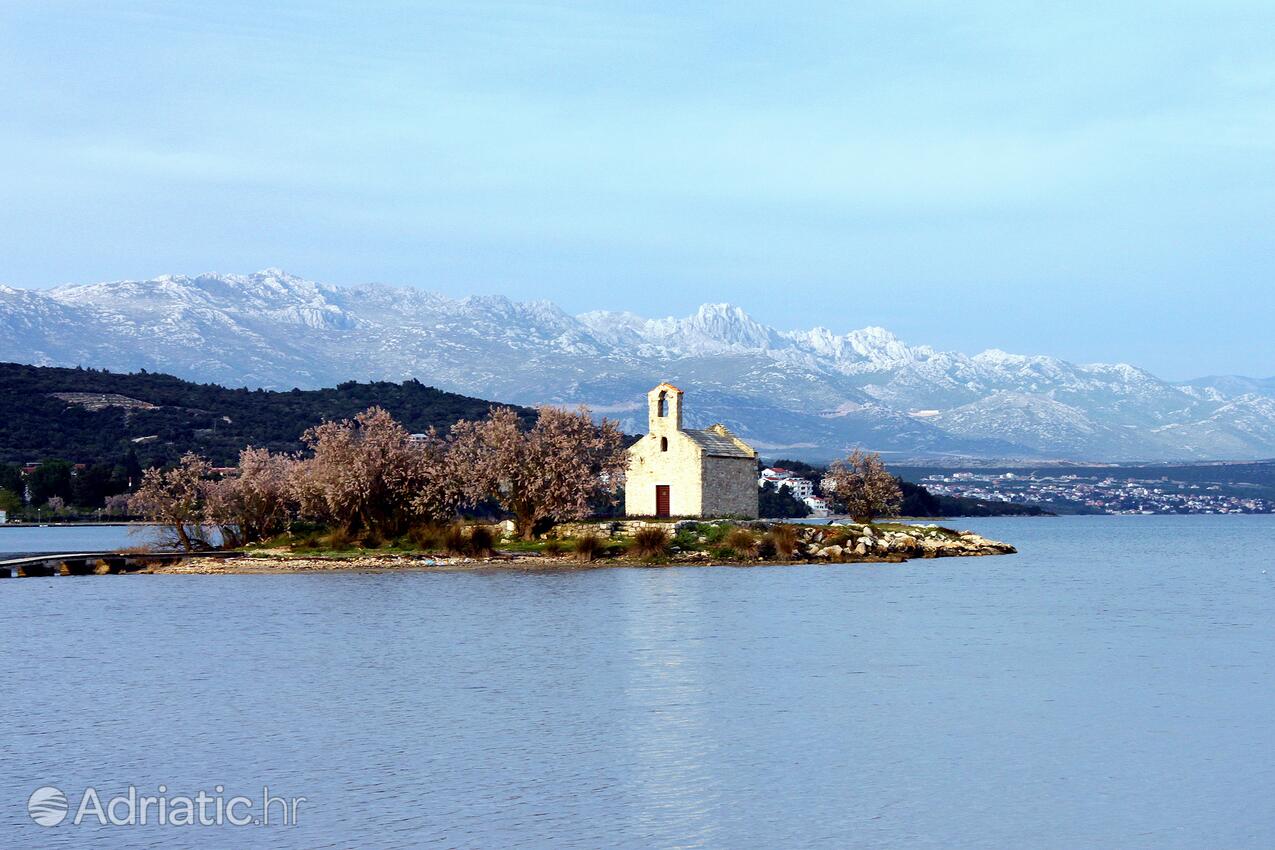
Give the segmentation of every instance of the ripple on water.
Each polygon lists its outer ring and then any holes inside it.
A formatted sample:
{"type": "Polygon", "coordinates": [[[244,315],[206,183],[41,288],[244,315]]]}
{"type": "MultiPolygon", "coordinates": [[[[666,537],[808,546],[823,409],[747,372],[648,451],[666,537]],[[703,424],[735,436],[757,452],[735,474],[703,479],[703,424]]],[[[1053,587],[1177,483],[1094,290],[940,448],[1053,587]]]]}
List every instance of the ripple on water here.
{"type": "MultiPolygon", "coordinates": [[[[184,830],[180,842],[195,847],[757,847],[806,846],[1137,847],[1266,846],[1275,841],[1275,819],[1266,801],[1275,728],[1268,720],[1275,664],[1275,596],[1267,553],[1275,522],[1269,517],[969,521],[976,531],[1018,544],[1020,556],[859,567],[603,570],[557,575],[523,573],[144,577],[23,580],[0,584],[0,618],[10,639],[0,670],[9,697],[0,786],[0,828],[20,846],[76,847],[89,835],[83,828],[39,829],[20,805],[37,786],[121,788],[226,789],[307,796],[296,830],[184,830]],[[1223,536],[1230,542],[1225,561],[1206,542],[1223,536]]],[[[92,833],[96,845],[131,848],[172,846],[174,832],[140,828],[92,833]]]]}

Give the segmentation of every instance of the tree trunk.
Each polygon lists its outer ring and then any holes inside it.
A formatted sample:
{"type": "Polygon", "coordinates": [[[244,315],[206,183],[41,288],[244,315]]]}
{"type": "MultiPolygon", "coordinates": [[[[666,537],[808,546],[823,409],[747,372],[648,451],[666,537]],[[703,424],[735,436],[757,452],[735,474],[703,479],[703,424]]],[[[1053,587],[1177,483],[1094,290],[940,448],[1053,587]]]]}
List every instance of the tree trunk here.
{"type": "Polygon", "coordinates": [[[518,505],[513,508],[515,519],[515,528],[521,540],[528,541],[534,539],[535,525],[534,511],[530,506],[522,505],[518,505]]]}
{"type": "Polygon", "coordinates": [[[186,530],[184,522],[176,522],[175,527],[179,541],[186,552],[193,551],[192,543],[186,530]]]}

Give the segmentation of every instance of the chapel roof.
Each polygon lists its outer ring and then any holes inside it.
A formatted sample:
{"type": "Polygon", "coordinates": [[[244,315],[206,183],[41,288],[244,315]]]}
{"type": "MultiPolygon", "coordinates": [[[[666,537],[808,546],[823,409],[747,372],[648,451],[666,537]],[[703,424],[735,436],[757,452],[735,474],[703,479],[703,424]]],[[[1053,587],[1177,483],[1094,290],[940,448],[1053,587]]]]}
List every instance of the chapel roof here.
{"type": "Polygon", "coordinates": [[[686,429],[682,432],[696,442],[709,456],[749,458],[755,457],[753,452],[740,446],[735,440],[717,430],[711,429],[686,429]]]}

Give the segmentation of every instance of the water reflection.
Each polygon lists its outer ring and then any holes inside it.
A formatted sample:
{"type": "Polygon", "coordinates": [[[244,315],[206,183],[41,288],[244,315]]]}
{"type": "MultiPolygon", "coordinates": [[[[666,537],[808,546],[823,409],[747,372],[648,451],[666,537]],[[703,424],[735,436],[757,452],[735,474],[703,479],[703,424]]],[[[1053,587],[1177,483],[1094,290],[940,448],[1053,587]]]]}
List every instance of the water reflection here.
{"type": "Polygon", "coordinates": [[[619,599],[629,663],[624,684],[625,715],[632,719],[626,728],[630,761],[625,787],[631,813],[626,834],[636,839],[671,834],[679,835],[679,847],[708,846],[719,827],[720,793],[715,783],[713,752],[718,743],[707,731],[711,712],[704,647],[706,618],[700,587],[673,570],[633,571],[625,577],[619,599]]]}
{"type": "Polygon", "coordinates": [[[0,844],[17,847],[198,848],[634,847],[1260,847],[1275,844],[1275,811],[1266,803],[1275,726],[1267,720],[1275,681],[1275,575],[1269,553],[1275,517],[969,520],[974,530],[1017,543],[1020,556],[867,566],[609,569],[562,574],[508,572],[50,578],[0,581],[0,618],[10,642],[0,658],[7,724],[0,742],[0,844]],[[41,829],[30,822],[22,804],[43,783],[156,786],[270,788],[312,800],[295,830],[262,832],[41,829]]]}

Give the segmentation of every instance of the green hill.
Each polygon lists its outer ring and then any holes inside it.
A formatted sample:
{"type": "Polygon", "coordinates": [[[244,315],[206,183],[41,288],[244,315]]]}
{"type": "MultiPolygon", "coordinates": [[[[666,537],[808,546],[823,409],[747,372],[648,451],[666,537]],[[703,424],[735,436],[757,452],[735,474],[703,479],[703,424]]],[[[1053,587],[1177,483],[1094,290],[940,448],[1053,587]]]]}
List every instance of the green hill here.
{"type": "MultiPolygon", "coordinates": [[[[444,430],[460,419],[482,418],[491,406],[491,402],[442,391],[411,380],[398,384],[387,382],[348,382],[329,389],[278,391],[234,389],[211,384],[200,384],[157,373],[118,374],[100,370],[41,367],[0,362],[0,399],[4,399],[0,421],[0,463],[28,463],[56,457],[79,463],[116,463],[134,452],[143,467],[171,462],[188,450],[198,451],[217,465],[233,465],[241,449],[250,444],[281,452],[301,449],[300,435],[309,427],[325,420],[348,418],[373,405],[383,406],[412,432],[422,432],[433,426],[444,430]]],[[[518,407],[529,418],[534,411],[518,407]]]]}

